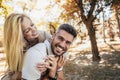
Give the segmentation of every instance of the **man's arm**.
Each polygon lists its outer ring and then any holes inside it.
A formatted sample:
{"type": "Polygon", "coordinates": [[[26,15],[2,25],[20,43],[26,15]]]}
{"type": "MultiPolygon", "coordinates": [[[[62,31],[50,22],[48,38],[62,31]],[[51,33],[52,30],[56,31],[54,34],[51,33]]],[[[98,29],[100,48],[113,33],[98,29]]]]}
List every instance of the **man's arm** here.
{"type": "Polygon", "coordinates": [[[65,80],[64,77],[63,71],[61,71],[57,72],[58,77],[57,75],[57,80],[65,80]]]}
{"type": "Polygon", "coordinates": [[[63,67],[65,63],[66,59],[66,57],[61,55],[58,60],[57,63],[57,73],[58,77],[57,75],[57,80],[64,80],[63,67]]]}

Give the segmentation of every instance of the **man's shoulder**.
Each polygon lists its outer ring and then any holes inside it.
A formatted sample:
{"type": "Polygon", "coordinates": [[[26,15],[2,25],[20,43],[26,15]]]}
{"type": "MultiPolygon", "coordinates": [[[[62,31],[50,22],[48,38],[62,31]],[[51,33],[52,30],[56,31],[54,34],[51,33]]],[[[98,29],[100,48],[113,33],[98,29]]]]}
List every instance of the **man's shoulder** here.
{"type": "Polygon", "coordinates": [[[34,47],[29,48],[27,52],[30,52],[33,51],[31,52],[36,51],[40,52],[46,49],[46,45],[43,43],[39,43],[33,46],[34,47]]]}

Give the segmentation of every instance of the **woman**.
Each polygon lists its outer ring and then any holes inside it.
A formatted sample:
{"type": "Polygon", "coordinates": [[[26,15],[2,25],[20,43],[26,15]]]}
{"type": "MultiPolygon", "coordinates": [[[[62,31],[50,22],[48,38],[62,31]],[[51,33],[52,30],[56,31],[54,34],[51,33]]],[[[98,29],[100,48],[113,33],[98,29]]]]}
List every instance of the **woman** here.
{"type": "Polygon", "coordinates": [[[23,59],[24,52],[29,48],[34,45],[38,43],[38,42],[42,42],[46,39],[47,38],[45,37],[50,38],[50,35],[46,34],[47,33],[43,34],[41,32],[41,34],[38,32],[35,26],[32,22],[30,18],[27,16],[23,14],[10,14],[12,15],[8,16],[5,22],[4,27],[4,44],[6,56],[6,58],[9,68],[10,71],[21,71],[23,59]]]}
{"type": "Polygon", "coordinates": [[[47,32],[41,31],[39,31],[37,30],[35,25],[33,24],[31,19],[27,16],[23,14],[12,13],[14,14],[9,15],[5,21],[4,26],[4,47],[6,55],[6,60],[8,68],[10,72],[21,72],[23,62],[24,54],[25,53],[27,49],[40,42],[42,42],[46,39],[50,39],[51,37],[51,35],[46,33],[47,32]]]}

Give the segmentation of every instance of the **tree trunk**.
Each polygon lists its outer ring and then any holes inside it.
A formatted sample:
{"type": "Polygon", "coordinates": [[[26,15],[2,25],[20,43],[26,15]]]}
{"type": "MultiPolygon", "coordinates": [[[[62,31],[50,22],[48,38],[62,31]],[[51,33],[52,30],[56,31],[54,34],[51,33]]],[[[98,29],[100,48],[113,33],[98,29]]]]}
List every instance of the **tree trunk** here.
{"type": "Polygon", "coordinates": [[[106,42],[105,37],[105,29],[104,18],[104,10],[103,13],[103,25],[102,23],[103,27],[103,38],[104,42],[106,42]]]}
{"type": "Polygon", "coordinates": [[[112,25],[111,20],[108,20],[108,26],[109,28],[108,33],[110,40],[110,41],[114,41],[115,39],[114,40],[115,36],[113,29],[113,23],[112,25]]]}
{"type": "Polygon", "coordinates": [[[116,8],[117,9],[116,12],[116,17],[118,25],[119,32],[118,35],[120,39],[120,20],[119,15],[120,11],[119,13],[120,9],[119,7],[118,9],[116,8]]]}
{"type": "Polygon", "coordinates": [[[93,56],[92,57],[93,61],[95,61],[99,62],[101,59],[99,55],[98,46],[97,48],[97,43],[96,39],[95,30],[92,25],[92,22],[88,21],[86,25],[88,32],[89,37],[91,42],[91,47],[93,56]]]}

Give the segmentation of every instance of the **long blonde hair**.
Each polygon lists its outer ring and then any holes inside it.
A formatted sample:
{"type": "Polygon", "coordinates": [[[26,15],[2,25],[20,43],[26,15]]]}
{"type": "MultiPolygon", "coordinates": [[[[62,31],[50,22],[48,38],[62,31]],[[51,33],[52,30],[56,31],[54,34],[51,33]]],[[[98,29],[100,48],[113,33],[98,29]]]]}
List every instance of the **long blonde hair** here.
{"type": "Polygon", "coordinates": [[[4,26],[4,47],[6,55],[6,60],[8,67],[10,71],[21,71],[23,62],[23,54],[24,56],[23,52],[25,44],[24,41],[25,43],[22,30],[21,25],[22,22],[24,17],[30,18],[23,14],[12,13],[14,14],[10,14],[5,21],[4,26]]]}

